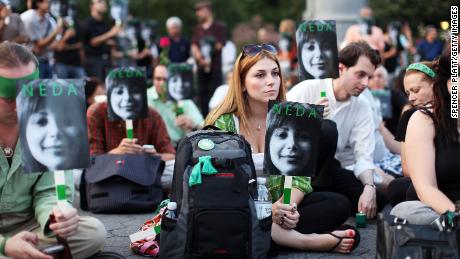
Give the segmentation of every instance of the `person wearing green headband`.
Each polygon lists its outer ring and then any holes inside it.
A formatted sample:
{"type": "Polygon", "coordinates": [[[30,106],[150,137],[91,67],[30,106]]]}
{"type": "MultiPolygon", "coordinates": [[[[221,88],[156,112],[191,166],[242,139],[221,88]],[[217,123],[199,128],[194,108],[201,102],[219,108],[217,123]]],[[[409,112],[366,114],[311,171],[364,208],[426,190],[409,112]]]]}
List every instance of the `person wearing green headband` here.
{"type": "MultiPolygon", "coordinates": [[[[5,220],[0,221],[0,258],[29,258],[52,259],[52,257],[43,253],[38,249],[37,245],[56,243],[56,235],[67,239],[73,258],[88,258],[102,249],[105,242],[106,231],[103,225],[99,220],[89,217],[80,217],[75,208],[69,208],[64,211],[60,211],[57,206],[57,199],[55,193],[54,178],[52,173],[25,174],[23,170],[23,165],[21,161],[22,153],[19,136],[19,128],[16,111],[15,92],[15,83],[21,79],[33,79],[38,77],[36,57],[26,48],[18,43],[0,43],[0,96],[0,191],[0,214],[5,220]],[[51,214],[55,215],[56,223],[51,223],[49,219],[51,214]]],[[[72,201],[74,188],[72,172],[66,171],[67,191],[70,205],[72,201]]]]}
{"type": "Polygon", "coordinates": [[[433,69],[435,64],[434,62],[422,62],[418,63],[413,63],[407,67],[406,72],[404,79],[404,89],[408,97],[409,102],[412,107],[417,107],[426,106],[430,104],[432,100],[433,88],[435,73],[433,69]]]}

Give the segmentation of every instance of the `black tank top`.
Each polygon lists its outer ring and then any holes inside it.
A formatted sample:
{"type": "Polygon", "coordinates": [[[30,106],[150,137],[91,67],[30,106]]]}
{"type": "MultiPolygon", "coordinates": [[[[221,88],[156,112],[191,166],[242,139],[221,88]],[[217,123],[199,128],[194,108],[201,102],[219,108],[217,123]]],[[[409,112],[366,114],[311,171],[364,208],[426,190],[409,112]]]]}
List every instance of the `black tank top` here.
{"type": "Polygon", "coordinates": [[[460,199],[460,142],[452,143],[442,143],[435,138],[436,158],[435,166],[436,170],[436,174],[437,182],[439,188],[450,200],[454,202],[460,199]]]}
{"type": "MultiPolygon", "coordinates": [[[[441,141],[438,135],[438,132],[436,132],[434,141],[435,147],[435,162],[436,176],[438,187],[450,200],[454,202],[460,199],[460,142],[456,141],[441,141]]],[[[424,109],[424,113],[429,115],[433,119],[433,113],[428,110],[424,109]]]]}

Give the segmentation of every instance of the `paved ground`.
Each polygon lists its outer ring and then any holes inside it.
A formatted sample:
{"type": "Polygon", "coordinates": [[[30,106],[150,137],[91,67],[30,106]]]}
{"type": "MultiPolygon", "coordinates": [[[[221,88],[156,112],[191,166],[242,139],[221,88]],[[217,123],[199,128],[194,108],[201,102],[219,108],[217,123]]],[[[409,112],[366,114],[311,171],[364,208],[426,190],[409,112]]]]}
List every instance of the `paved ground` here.
{"type": "MultiPolygon", "coordinates": [[[[151,217],[151,214],[103,215],[105,214],[93,214],[86,212],[82,212],[82,215],[91,215],[101,220],[106,226],[108,233],[105,250],[111,251],[115,251],[123,255],[127,258],[144,258],[133,253],[129,248],[129,235],[137,231],[141,224],[147,219],[151,217]]],[[[371,258],[375,258],[376,236],[376,223],[371,221],[368,224],[366,228],[360,229],[361,237],[361,242],[358,248],[348,255],[343,255],[328,253],[317,253],[295,252],[283,252],[276,258],[285,259],[305,259],[334,258],[362,258],[366,259],[371,258]]],[[[350,218],[348,222],[349,224],[354,225],[354,220],[350,218]]],[[[74,207],[79,207],[76,203],[74,207]]]]}

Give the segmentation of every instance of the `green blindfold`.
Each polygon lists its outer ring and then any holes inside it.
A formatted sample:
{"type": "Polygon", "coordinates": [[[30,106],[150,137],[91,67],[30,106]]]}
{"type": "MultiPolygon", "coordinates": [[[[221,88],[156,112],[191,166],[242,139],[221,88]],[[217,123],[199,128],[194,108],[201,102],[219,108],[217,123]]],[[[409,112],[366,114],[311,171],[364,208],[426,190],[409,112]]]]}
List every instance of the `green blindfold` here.
{"type": "Polygon", "coordinates": [[[16,85],[18,81],[23,80],[28,80],[39,79],[39,71],[37,68],[34,72],[26,76],[19,78],[9,78],[1,77],[0,75],[0,97],[2,97],[8,99],[15,99],[16,97],[16,85]]]}

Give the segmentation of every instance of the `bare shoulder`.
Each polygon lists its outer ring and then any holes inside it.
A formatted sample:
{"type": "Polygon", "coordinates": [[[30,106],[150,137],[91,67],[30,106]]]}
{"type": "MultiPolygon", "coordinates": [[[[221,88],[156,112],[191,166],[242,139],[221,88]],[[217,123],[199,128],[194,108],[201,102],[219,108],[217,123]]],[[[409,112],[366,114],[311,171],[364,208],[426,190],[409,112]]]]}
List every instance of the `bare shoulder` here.
{"type": "Polygon", "coordinates": [[[410,118],[408,123],[407,130],[407,136],[428,137],[433,138],[435,133],[434,125],[433,120],[430,116],[430,115],[424,113],[420,111],[416,111],[410,118]]]}

